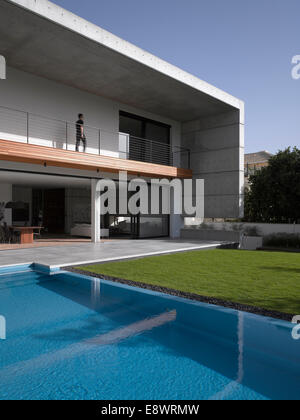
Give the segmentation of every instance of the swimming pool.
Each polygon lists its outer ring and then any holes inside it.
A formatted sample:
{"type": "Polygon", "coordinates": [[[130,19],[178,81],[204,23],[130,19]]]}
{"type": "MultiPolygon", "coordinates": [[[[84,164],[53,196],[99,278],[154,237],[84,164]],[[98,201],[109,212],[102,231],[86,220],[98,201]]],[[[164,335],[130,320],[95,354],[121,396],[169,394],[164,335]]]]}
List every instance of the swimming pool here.
{"type": "Polygon", "coordinates": [[[292,324],[143,290],[61,271],[50,273],[42,272],[25,265],[9,269],[0,269],[0,315],[6,316],[7,328],[7,339],[0,342],[0,399],[101,399],[192,400],[223,399],[300,399],[300,342],[291,338],[292,324]]]}

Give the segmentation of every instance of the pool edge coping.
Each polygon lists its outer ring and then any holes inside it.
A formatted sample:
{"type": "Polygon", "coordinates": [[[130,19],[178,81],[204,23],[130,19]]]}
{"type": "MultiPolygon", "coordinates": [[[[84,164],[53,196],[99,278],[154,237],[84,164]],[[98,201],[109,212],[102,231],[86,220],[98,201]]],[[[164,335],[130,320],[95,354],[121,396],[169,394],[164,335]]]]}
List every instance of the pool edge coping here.
{"type": "Polygon", "coordinates": [[[62,269],[66,267],[94,264],[98,264],[112,262],[116,262],[124,260],[143,258],[154,256],[173,254],[192,251],[211,249],[216,249],[226,247],[232,247],[236,244],[232,242],[219,242],[215,241],[215,243],[196,245],[192,247],[188,247],[178,248],[173,250],[159,251],[146,252],[132,255],[126,255],[114,258],[110,257],[101,259],[101,257],[93,260],[89,260],[79,261],[57,264],[48,264],[44,262],[40,262],[34,261],[15,264],[1,265],[0,263],[0,270],[3,268],[9,268],[11,267],[31,265],[44,267],[46,270],[53,271],[58,269],[62,269]]]}
{"type": "Polygon", "coordinates": [[[133,255],[129,255],[120,257],[100,259],[89,261],[77,262],[69,264],[50,265],[43,263],[30,262],[5,265],[0,265],[0,272],[16,267],[19,268],[23,267],[50,274],[59,272],[60,270],[83,275],[89,277],[97,278],[129,286],[160,293],[189,300],[195,302],[199,302],[217,306],[223,308],[235,310],[282,321],[291,322],[293,315],[282,312],[269,310],[254,306],[223,300],[218,298],[205,296],[164,287],[152,285],[140,282],[107,276],[78,269],[76,267],[84,265],[103,264],[110,262],[118,262],[132,260],[154,256],[167,255],[192,251],[211,249],[219,249],[233,247],[236,243],[224,241],[225,242],[216,242],[213,244],[199,245],[194,247],[184,248],[180,248],[175,250],[157,251],[133,255]]]}

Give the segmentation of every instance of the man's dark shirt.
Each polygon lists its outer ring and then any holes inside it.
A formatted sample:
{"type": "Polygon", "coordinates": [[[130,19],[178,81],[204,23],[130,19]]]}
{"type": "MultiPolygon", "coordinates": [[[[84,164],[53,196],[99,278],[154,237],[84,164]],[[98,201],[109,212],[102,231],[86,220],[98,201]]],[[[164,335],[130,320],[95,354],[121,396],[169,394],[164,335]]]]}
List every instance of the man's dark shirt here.
{"type": "Polygon", "coordinates": [[[76,129],[77,137],[80,138],[82,137],[81,128],[82,127],[84,126],[84,121],[81,119],[79,119],[76,123],[76,129]]]}

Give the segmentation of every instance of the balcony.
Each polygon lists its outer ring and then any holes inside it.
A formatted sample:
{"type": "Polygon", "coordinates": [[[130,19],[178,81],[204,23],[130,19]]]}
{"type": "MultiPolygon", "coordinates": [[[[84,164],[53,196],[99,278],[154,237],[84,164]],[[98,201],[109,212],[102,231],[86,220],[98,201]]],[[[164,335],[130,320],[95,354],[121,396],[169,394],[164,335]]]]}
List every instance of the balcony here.
{"type": "Polygon", "coordinates": [[[86,154],[81,153],[79,160],[76,151],[76,124],[4,107],[0,107],[0,137],[1,143],[0,160],[12,160],[27,163],[34,163],[57,166],[55,162],[61,165],[66,161],[69,167],[75,167],[81,169],[94,169],[113,172],[120,170],[125,170],[134,174],[152,175],[156,174],[171,177],[191,177],[190,164],[190,150],[176,147],[151,140],[133,137],[125,133],[113,132],[85,125],[85,133],[87,140],[86,154]],[[16,158],[11,159],[12,155],[16,158]]]}
{"type": "Polygon", "coordinates": [[[187,169],[190,169],[190,150],[176,146],[172,146],[156,141],[137,137],[122,133],[119,133],[119,145],[120,157],[125,159],[168,166],[175,166],[187,169]]]}

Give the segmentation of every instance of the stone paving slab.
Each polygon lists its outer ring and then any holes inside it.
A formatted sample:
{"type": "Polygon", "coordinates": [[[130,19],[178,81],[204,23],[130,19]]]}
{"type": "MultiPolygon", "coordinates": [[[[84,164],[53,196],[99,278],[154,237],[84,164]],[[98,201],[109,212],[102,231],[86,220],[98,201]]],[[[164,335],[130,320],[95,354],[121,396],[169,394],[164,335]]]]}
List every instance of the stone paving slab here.
{"type": "Polygon", "coordinates": [[[69,246],[49,247],[30,249],[25,249],[0,251],[0,266],[19,264],[36,263],[46,265],[54,268],[93,263],[96,262],[107,262],[135,258],[154,255],[160,255],[186,251],[217,248],[228,243],[215,242],[211,241],[189,241],[181,240],[159,239],[154,240],[125,240],[115,241],[97,244],[88,243],[69,246]]]}

